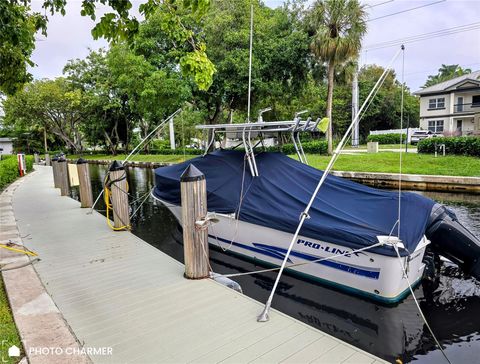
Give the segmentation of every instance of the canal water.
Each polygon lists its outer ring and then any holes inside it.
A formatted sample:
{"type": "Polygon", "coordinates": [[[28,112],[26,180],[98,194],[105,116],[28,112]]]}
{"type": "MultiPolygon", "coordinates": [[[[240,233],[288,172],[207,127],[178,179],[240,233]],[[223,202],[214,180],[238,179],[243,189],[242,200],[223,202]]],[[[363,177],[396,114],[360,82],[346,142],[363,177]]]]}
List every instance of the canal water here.
{"type": "MultiPolygon", "coordinates": [[[[420,317],[413,298],[409,296],[399,303],[392,306],[385,306],[285,274],[282,279],[273,302],[273,307],[329,334],[391,362],[399,359],[404,363],[414,361],[422,363],[444,363],[445,361],[420,317]]],[[[447,355],[455,364],[480,363],[480,282],[464,276],[455,265],[444,263],[441,272],[440,285],[434,290],[421,286],[416,288],[415,294],[426,317],[447,355]]],[[[132,222],[132,232],[147,242],[179,261],[183,261],[182,235],[176,220],[169,210],[149,197],[139,209],[132,222]]],[[[460,221],[476,235],[480,236],[480,195],[424,192],[423,194],[451,208],[457,215],[460,221]]],[[[132,212],[139,207],[144,196],[152,189],[154,181],[153,170],[145,168],[129,168],[128,173],[129,191],[133,196],[132,212]]],[[[211,249],[211,264],[214,271],[222,274],[252,271],[264,268],[251,262],[243,260],[226,252],[211,249]]],[[[237,278],[245,294],[261,302],[266,302],[277,274],[272,272],[237,278]]],[[[94,195],[99,194],[107,170],[106,166],[90,165],[94,195]]],[[[102,202],[97,207],[101,213],[105,207],[102,202]]],[[[76,199],[78,193],[74,190],[71,195],[76,199]]]]}

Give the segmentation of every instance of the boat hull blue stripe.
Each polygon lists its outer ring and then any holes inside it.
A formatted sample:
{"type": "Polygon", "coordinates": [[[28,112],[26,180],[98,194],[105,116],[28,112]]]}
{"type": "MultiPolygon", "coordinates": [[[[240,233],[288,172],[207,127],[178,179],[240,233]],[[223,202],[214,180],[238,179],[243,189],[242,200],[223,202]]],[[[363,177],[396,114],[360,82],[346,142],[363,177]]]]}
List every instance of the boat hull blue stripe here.
{"type": "MultiPolygon", "coordinates": [[[[247,245],[233,241],[231,242],[222,238],[209,235],[212,239],[217,239],[225,243],[234,245],[243,249],[248,250],[264,255],[272,257],[276,259],[283,260],[285,256],[286,250],[281,248],[260,244],[258,246],[264,246],[269,248],[260,248],[247,245]]],[[[319,264],[343,271],[349,273],[372,279],[379,280],[380,272],[377,270],[368,270],[329,260],[317,262],[315,264],[319,264]]],[[[290,254],[299,258],[309,261],[313,261],[322,258],[320,257],[314,256],[292,250],[290,254]]]]}

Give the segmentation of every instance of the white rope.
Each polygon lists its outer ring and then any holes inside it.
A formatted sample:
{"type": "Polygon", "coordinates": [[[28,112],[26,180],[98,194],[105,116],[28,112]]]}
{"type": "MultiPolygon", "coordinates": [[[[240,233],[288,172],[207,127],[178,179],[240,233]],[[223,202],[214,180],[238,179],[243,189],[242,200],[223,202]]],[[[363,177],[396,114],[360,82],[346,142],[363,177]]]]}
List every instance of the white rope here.
{"type": "MultiPolygon", "coordinates": [[[[139,147],[152,135],[160,128],[163,128],[171,118],[172,118],[182,110],[183,109],[179,108],[172,114],[167,118],[165,119],[148,134],[131,152],[124,160],[122,163],[123,166],[135,152],[135,151],[140,150],[139,147]]],[[[92,206],[87,214],[92,214],[94,209],[104,192],[104,191],[103,187],[101,191],[95,200],[92,206]]]]}
{"type": "MultiPolygon", "coordinates": [[[[130,217],[130,219],[132,219],[140,209],[150,196],[151,192],[152,191],[147,191],[149,192],[145,193],[143,201],[140,204],[135,210],[130,217]]],[[[153,187],[152,190],[153,192],[153,187]]]]}
{"type": "MultiPolygon", "coordinates": [[[[385,244],[384,242],[379,242],[367,247],[362,248],[348,252],[344,253],[321,258],[315,260],[287,265],[286,264],[285,268],[289,268],[307,265],[313,263],[318,263],[324,261],[330,260],[332,259],[362,252],[385,244]]],[[[219,276],[228,278],[242,276],[262,273],[276,271],[282,267],[273,268],[255,271],[240,273],[233,274],[219,275],[219,276]]]]}
{"type": "MultiPolygon", "coordinates": [[[[213,224],[209,224],[212,229],[212,234],[215,238],[218,247],[224,252],[226,252],[230,250],[237,236],[240,218],[240,214],[243,200],[251,185],[250,185],[244,195],[244,186],[246,170],[246,155],[245,155],[243,163],[242,181],[240,195],[239,204],[236,210],[235,215],[235,227],[233,236],[229,243],[227,248],[224,248],[220,242],[219,243],[218,237],[214,230],[213,224]]],[[[215,218],[216,216],[215,212],[214,214],[215,218]]]]}
{"type": "Polygon", "coordinates": [[[424,314],[414,293],[411,283],[409,279],[408,274],[403,263],[396,243],[390,244],[393,246],[396,253],[405,278],[406,278],[411,294],[417,307],[423,321],[433,338],[436,344],[444,357],[449,364],[453,364],[452,363],[447,356],[426,319],[424,314]]]}

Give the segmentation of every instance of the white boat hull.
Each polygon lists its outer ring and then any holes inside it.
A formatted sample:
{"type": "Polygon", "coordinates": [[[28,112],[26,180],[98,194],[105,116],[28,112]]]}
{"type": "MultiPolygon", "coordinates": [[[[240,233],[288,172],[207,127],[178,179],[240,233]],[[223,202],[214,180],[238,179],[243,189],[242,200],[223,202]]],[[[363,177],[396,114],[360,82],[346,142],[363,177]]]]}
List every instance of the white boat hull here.
{"type": "MultiPolygon", "coordinates": [[[[404,276],[399,258],[372,253],[368,251],[363,251],[324,261],[288,268],[289,271],[314,279],[352,293],[358,294],[387,303],[393,303],[399,301],[409,293],[408,281],[404,276]]],[[[242,221],[236,220],[233,215],[210,213],[220,221],[210,226],[208,231],[210,244],[252,259],[278,266],[282,263],[292,238],[292,234],[242,221]]],[[[339,245],[299,236],[295,245],[290,255],[288,264],[300,263],[349,252],[354,249],[339,245]]],[[[410,282],[415,285],[422,277],[425,266],[422,261],[426,246],[430,243],[424,236],[410,257],[402,257],[403,264],[407,269],[410,282]]],[[[169,209],[181,223],[181,207],[165,204],[169,209]]]]}

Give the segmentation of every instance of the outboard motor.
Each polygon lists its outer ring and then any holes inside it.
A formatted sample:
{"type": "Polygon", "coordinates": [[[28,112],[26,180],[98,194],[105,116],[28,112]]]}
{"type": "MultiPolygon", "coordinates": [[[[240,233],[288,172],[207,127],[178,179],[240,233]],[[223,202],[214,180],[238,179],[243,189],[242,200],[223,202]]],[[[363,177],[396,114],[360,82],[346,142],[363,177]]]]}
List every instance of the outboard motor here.
{"type": "Polygon", "coordinates": [[[459,266],[465,273],[474,277],[480,281],[480,240],[476,237],[461,224],[454,213],[441,204],[435,204],[432,209],[430,217],[427,223],[425,235],[431,242],[431,246],[433,251],[447,258],[459,266]]]}

